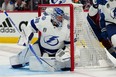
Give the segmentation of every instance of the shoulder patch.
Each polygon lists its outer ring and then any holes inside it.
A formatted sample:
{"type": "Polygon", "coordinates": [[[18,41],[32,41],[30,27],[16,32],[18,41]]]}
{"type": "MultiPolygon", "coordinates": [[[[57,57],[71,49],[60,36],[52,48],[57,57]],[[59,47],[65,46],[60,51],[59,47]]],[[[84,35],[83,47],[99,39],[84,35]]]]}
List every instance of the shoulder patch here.
{"type": "Polygon", "coordinates": [[[38,23],[40,18],[36,18],[34,22],[34,23],[38,23]]]}
{"type": "Polygon", "coordinates": [[[43,15],[42,20],[45,20],[46,18],[46,16],[44,16],[43,15]]]}
{"type": "Polygon", "coordinates": [[[47,30],[47,28],[43,28],[43,32],[46,32],[47,30]]]}

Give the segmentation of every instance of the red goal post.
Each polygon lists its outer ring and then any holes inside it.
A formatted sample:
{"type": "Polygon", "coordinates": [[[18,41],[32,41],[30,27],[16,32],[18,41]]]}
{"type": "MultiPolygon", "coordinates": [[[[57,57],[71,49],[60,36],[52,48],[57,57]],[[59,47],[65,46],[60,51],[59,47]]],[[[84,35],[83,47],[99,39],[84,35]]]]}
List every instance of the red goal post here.
{"type": "Polygon", "coordinates": [[[41,16],[41,12],[42,12],[41,8],[44,7],[69,7],[70,11],[69,10],[70,14],[69,12],[70,16],[70,41],[71,39],[70,44],[70,49],[71,53],[70,51],[71,59],[71,63],[70,61],[71,65],[71,71],[74,71],[75,65],[75,64],[74,60],[75,62],[74,57],[74,8],[73,4],[39,4],[38,7],[38,16],[41,16]]]}

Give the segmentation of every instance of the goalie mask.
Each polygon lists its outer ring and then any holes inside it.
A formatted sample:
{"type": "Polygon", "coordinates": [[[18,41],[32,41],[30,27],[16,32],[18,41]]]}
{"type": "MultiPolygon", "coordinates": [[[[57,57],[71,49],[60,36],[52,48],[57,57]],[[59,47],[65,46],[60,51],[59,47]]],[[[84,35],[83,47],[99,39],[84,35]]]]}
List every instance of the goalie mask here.
{"type": "Polygon", "coordinates": [[[50,4],[61,4],[66,2],[66,0],[50,0],[50,4]]]}
{"type": "Polygon", "coordinates": [[[58,27],[62,27],[62,22],[64,19],[64,11],[62,9],[58,8],[54,8],[52,16],[52,19],[54,26],[58,27]]]}

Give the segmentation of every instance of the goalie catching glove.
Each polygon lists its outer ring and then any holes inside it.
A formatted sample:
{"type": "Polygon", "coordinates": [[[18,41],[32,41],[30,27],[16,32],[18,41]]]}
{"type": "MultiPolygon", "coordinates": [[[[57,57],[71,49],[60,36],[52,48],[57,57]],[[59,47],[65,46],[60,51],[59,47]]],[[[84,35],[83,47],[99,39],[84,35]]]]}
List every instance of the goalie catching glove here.
{"type": "Polygon", "coordinates": [[[55,56],[56,60],[60,62],[63,62],[71,60],[70,59],[70,52],[68,48],[66,46],[65,50],[61,49],[58,50],[55,56]]]}

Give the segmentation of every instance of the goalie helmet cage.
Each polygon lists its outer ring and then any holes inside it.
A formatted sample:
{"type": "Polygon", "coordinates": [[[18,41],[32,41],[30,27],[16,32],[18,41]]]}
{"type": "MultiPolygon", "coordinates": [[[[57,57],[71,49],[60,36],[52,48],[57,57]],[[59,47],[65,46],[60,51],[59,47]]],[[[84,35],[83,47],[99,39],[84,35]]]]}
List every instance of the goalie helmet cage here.
{"type": "Polygon", "coordinates": [[[68,9],[64,10],[64,12],[68,13],[70,18],[70,38],[71,42],[70,46],[71,62],[71,71],[74,71],[75,67],[88,68],[92,68],[105,67],[109,67],[113,66],[113,64],[109,58],[107,56],[106,52],[104,48],[99,42],[97,38],[92,29],[87,22],[86,18],[83,16],[85,15],[82,6],[83,8],[82,4],[41,4],[39,5],[38,6],[38,16],[40,16],[42,12],[42,9],[40,8],[45,8],[52,7],[50,8],[59,7],[67,7],[69,8],[69,11],[67,11],[68,9]],[[75,45],[74,42],[74,33],[76,33],[77,37],[77,41],[75,45]],[[79,51],[78,51],[75,49],[79,49],[79,51]],[[76,44],[76,48],[75,46],[76,44]]]}

